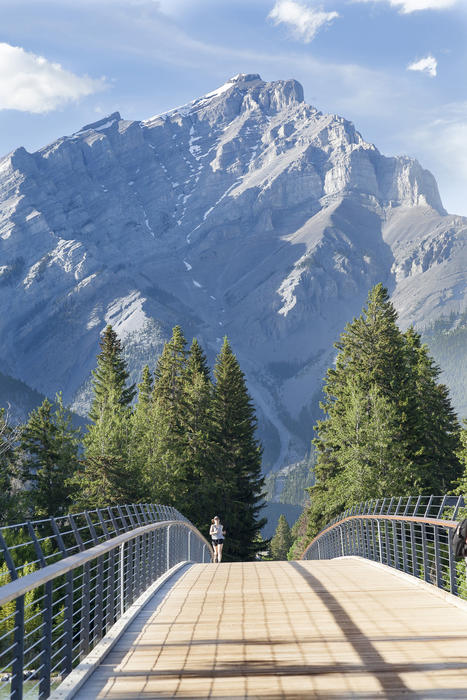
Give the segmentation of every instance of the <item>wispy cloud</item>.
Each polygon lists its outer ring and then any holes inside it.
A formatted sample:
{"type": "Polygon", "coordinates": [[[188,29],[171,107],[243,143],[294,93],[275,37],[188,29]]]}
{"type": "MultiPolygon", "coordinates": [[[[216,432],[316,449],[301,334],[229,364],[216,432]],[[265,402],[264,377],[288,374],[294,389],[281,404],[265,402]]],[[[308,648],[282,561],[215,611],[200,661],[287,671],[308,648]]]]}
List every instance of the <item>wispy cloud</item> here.
{"type": "Polygon", "coordinates": [[[328,24],[338,17],[338,13],[334,11],[328,12],[322,10],[318,10],[293,0],[276,0],[275,4],[268,16],[276,25],[283,23],[289,27],[296,38],[307,43],[311,42],[320,28],[324,25],[328,24]]]}
{"type": "Polygon", "coordinates": [[[22,48],[4,43],[0,43],[0,110],[9,109],[37,113],[42,113],[50,111],[68,102],[73,101],[101,90],[105,87],[105,79],[93,79],[87,76],[80,77],[64,69],[60,64],[51,62],[41,56],[26,51],[22,48]]]}
{"type": "Polygon", "coordinates": [[[422,72],[428,75],[433,78],[437,76],[437,62],[436,58],[431,55],[429,55],[412,63],[407,66],[407,70],[414,71],[422,72]]]}
{"type": "Polygon", "coordinates": [[[385,2],[390,4],[390,5],[399,9],[401,13],[406,14],[418,11],[427,10],[439,10],[448,9],[457,4],[460,0],[352,0],[355,2],[385,2]]]}

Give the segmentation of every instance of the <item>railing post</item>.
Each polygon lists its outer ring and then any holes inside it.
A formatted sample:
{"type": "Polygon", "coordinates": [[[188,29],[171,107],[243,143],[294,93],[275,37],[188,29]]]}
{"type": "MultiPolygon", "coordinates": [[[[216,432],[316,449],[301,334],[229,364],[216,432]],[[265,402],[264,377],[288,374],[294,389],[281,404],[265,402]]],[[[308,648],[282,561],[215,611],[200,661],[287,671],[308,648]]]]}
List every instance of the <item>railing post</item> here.
{"type": "Polygon", "coordinates": [[[382,548],[382,543],[380,526],[380,522],[381,521],[377,520],[378,539],[379,547],[379,555],[380,563],[383,563],[382,548]]]}
{"type": "Polygon", "coordinates": [[[408,565],[407,548],[406,525],[405,521],[401,521],[401,537],[402,549],[403,567],[403,571],[408,574],[408,565]]]}
{"type": "Polygon", "coordinates": [[[188,530],[188,561],[191,561],[191,530],[188,530]]]}
{"type": "MultiPolygon", "coordinates": [[[[83,655],[87,654],[89,650],[90,610],[90,602],[89,598],[90,586],[90,567],[89,563],[84,563],[83,568],[82,595],[82,616],[83,624],[80,630],[80,635],[81,651],[83,655]]],[[[76,524],[73,516],[70,514],[69,519],[78,547],[80,551],[84,551],[85,547],[76,524]]]]}
{"type": "Polygon", "coordinates": [[[422,522],[421,526],[422,540],[422,553],[424,572],[424,580],[429,582],[430,578],[429,573],[429,564],[427,547],[426,528],[426,524],[422,522]]]}
{"type": "Polygon", "coordinates": [[[399,554],[398,540],[397,533],[397,525],[398,525],[397,521],[393,521],[392,524],[393,543],[394,555],[394,565],[396,569],[400,569],[399,554]]]}
{"type": "MultiPolygon", "coordinates": [[[[63,660],[62,671],[64,675],[70,673],[72,669],[73,645],[73,572],[68,572],[66,576],[64,614],[64,626],[65,650],[63,660]]],[[[51,518],[52,529],[56,537],[58,545],[63,557],[67,557],[67,550],[55,519],[51,518]]]]}
{"type": "Polygon", "coordinates": [[[389,527],[389,521],[385,521],[384,526],[385,536],[386,558],[386,564],[391,567],[391,555],[390,548],[389,527]]]}
{"type": "Polygon", "coordinates": [[[436,524],[433,528],[434,532],[434,541],[435,563],[435,573],[437,586],[440,588],[445,588],[441,573],[439,539],[439,528],[436,524]]]}
{"type": "Polygon", "coordinates": [[[170,568],[170,534],[171,526],[170,524],[167,528],[166,550],[166,570],[168,571],[170,568]]]}
{"type": "Polygon", "coordinates": [[[412,572],[415,577],[419,579],[419,570],[417,554],[416,546],[415,531],[414,523],[412,521],[410,524],[410,537],[411,541],[412,561],[412,572]]]}
{"type": "Polygon", "coordinates": [[[456,596],[458,592],[457,579],[457,569],[456,562],[454,559],[453,553],[451,545],[451,540],[449,532],[447,534],[448,547],[450,583],[450,592],[456,596]]]}
{"type": "MultiPolygon", "coordinates": [[[[52,581],[48,581],[44,587],[44,592],[43,603],[44,607],[42,615],[42,623],[43,627],[41,645],[41,668],[39,676],[39,700],[47,698],[50,694],[51,657],[52,637],[52,581]]],[[[30,537],[33,544],[36,556],[41,568],[46,567],[46,561],[33,527],[29,520],[27,524],[30,537]]]]}
{"type": "MultiPolygon", "coordinates": [[[[15,607],[13,645],[15,650],[12,665],[12,673],[10,695],[11,700],[22,700],[23,696],[23,679],[24,657],[24,595],[17,597],[15,607]]],[[[2,547],[6,564],[8,568],[11,580],[18,580],[18,575],[17,570],[1,532],[0,533],[0,546],[2,547]]]]}
{"type": "Polygon", "coordinates": [[[124,549],[125,543],[122,543],[119,548],[119,571],[120,605],[120,614],[121,616],[125,613],[124,594],[125,585],[124,568],[124,549]]]}

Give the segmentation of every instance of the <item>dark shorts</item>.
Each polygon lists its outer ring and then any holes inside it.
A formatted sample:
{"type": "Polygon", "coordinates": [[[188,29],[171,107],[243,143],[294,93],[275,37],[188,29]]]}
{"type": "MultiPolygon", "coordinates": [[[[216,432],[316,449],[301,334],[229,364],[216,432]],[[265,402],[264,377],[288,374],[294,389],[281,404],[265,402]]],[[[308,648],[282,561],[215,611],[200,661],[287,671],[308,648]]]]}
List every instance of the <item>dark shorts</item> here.
{"type": "Polygon", "coordinates": [[[215,546],[219,544],[223,544],[224,540],[225,539],[212,539],[212,543],[214,547],[215,546]]]}

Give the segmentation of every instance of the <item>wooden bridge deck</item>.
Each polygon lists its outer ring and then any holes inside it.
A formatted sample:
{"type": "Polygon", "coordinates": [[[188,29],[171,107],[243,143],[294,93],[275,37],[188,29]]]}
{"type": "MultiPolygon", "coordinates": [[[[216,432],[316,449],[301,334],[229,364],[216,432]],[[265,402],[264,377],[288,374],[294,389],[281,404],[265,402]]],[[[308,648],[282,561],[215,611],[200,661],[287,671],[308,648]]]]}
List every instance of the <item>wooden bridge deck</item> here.
{"type": "Polygon", "coordinates": [[[322,562],[278,562],[198,564],[186,569],[161,602],[157,597],[148,603],[75,697],[87,700],[95,698],[269,698],[427,698],[467,698],[467,612],[381,567],[376,567],[362,560],[349,558],[322,562]]]}

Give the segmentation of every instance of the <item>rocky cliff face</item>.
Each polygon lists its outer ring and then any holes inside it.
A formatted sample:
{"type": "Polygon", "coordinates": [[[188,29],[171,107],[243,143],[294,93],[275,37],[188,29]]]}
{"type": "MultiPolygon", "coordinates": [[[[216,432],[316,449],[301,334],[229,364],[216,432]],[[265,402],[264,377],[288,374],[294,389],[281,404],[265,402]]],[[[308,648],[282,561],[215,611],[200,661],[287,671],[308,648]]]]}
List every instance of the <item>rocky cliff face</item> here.
{"type": "Polygon", "coordinates": [[[248,377],[250,390],[259,408],[268,466],[279,466],[300,457],[308,445],[322,377],[332,357],[331,345],[346,322],[359,312],[369,287],[380,280],[390,288],[403,324],[424,325],[443,313],[462,311],[466,307],[467,220],[444,212],[434,177],[411,158],[385,158],[342,117],[322,113],[304,102],[302,86],[294,80],[263,82],[258,75],[240,75],[190,104],[142,122],[122,120],[118,112],[32,154],[20,148],[0,160],[0,356],[6,358],[5,371],[50,395],[60,386],[78,409],[86,400],[86,381],[94,365],[99,331],[110,321],[124,340],[135,377],[146,360],[152,365],[173,325],[180,323],[189,339],[195,334],[214,357],[224,334],[228,335],[248,377]]]}

